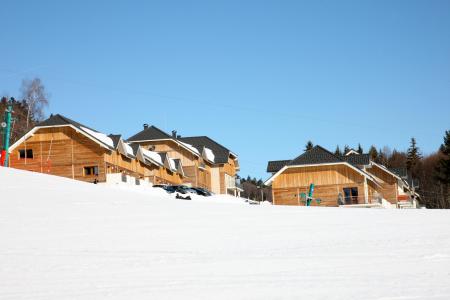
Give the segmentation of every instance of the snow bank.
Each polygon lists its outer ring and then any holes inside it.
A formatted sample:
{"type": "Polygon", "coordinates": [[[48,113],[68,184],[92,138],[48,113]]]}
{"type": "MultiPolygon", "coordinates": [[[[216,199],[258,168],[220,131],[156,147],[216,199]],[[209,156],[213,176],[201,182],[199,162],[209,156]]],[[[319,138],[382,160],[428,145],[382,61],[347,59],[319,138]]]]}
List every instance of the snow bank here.
{"type": "Polygon", "coordinates": [[[289,207],[266,205],[233,205],[229,202],[198,200],[187,201],[177,200],[157,188],[150,191],[88,184],[58,177],[0,168],[0,299],[250,299],[421,299],[425,300],[450,299],[450,211],[436,210],[387,210],[308,207],[289,207]]]}

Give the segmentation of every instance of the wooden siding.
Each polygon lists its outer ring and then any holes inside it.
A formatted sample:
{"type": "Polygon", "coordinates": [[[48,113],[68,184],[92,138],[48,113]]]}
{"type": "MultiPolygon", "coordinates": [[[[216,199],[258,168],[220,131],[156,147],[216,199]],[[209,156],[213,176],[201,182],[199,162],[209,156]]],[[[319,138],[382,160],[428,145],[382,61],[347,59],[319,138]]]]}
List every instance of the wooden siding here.
{"type": "Polygon", "coordinates": [[[236,167],[235,160],[230,157],[229,156],[227,164],[224,164],[220,165],[219,170],[219,174],[220,180],[219,178],[220,186],[220,193],[223,194],[227,194],[226,182],[225,178],[225,174],[227,174],[232,177],[236,176],[236,167]]]}
{"type": "Polygon", "coordinates": [[[53,128],[47,128],[38,130],[35,134],[12,151],[10,158],[10,166],[14,168],[50,174],[89,182],[93,182],[97,178],[100,182],[106,181],[104,157],[104,154],[109,151],[83,135],[78,133],[69,127],[57,127],[53,128]],[[94,175],[84,176],[83,168],[87,166],[97,166],[99,172],[98,177],[94,175]],[[20,158],[19,151],[25,149],[33,149],[33,159],[20,158]]]}
{"type": "Polygon", "coordinates": [[[211,164],[203,160],[203,158],[197,156],[171,140],[166,140],[162,141],[156,141],[138,142],[141,146],[147,149],[154,148],[153,151],[160,152],[167,152],[169,157],[175,159],[180,159],[185,175],[178,184],[182,183],[190,186],[206,188],[206,189],[211,190],[211,164]],[[204,171],[199,167],[203,165],[204,171]]]}
{"type": "MultiPolygon", "coordinates": [[[[348,166],[344,165],[330,165],[328,166],[321,166],[298,168],[291,168],[286,170],[275,179],[272,184],[274,204],[281,205],[304,205],[299,196],[300,192],[307,194],[311,183],[315,184],[313,197],[322,199],[321,206],[338,206],[338,194],[344,195],[344,188],[358,188],[358,198],[354,200],[360,204],[365,203],[364,194],[364,176],[359,173],[348,166]]],[[[317,205],[314,200],[311,205],[317,205]]]]}
{"type": "Polygon", "coordinates": [[[367,168],[366,171],[382,181],[380,184],[380,187],[376,187],[376,191],[386,200],[393,204],[397,204],[398,190],[398,185],[397,178],[392,175],[382,168],[375,165],[374,164],[371,168],[367,168]]]}

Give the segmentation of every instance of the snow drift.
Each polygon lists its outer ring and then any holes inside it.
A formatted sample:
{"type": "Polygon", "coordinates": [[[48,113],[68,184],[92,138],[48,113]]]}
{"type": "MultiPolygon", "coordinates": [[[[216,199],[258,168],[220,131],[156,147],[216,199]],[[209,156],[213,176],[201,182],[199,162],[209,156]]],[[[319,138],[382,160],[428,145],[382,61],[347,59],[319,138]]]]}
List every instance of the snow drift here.
{"type": "Polygon", "coordinates": [[[395,210],[287,207],[264,205],[247,205],[241,200],[228,197],[200,198],[189,201],[177,200],[159,189],[134,189],[95,185],[57,177],[10,169],[0,168],[0,299],[290,299],[450,299],[450,212],[435,210],[395,210]]]}

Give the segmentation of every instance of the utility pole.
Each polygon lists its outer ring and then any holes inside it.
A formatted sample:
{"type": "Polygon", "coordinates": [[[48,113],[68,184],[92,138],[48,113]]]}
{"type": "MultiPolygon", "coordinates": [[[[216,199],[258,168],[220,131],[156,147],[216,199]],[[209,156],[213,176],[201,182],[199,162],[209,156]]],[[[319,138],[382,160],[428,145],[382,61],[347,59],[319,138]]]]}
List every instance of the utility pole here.
{"type": "Polygon", "coordinates": [[[3,166],[8,167],[9,155],[9,143],[11,132],[11,123],[12,117],[11,119],[12,109],[12,103],[14,99],[14,98],[11,97],[9,101],[8,100],[7,108],[5,112],[5,116],[4,120],[6,120],[1,124],[4,129],[3,140],[3,148],[1,157],[2,163],[3,166]]]}

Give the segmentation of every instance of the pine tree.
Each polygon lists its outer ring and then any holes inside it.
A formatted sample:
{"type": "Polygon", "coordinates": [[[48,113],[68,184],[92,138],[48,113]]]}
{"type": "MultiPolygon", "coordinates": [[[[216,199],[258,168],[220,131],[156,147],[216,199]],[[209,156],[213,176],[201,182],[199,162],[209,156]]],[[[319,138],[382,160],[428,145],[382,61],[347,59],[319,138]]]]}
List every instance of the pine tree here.
{"type": "Polygon", "coordinates": [[[358,143],[358,147],[357,151],[359,154],[363,154],[363,149],[360,143],[358,143]]]}
{"type": "Polygon", "coordinates": [[[344,148],[344,156],[346,154],[351,150],[349,146],[347,145],[345,145],[344,148]]]}
{"type": "Polygon", "coordinates": [[[377,161],[378,159],[378,152],[375,146],[373,145],[372,145],[369,150],[369,155],[371,160],[373,161],[377,161]]]}
{"type": "Polygon", "coordinates": [[[337,156],[341,156],[342,154],[341,150],[340,149],[339,145],[337,145],[336,148],[335,152],[333,153],[337,156]]]}
{"type": "Polygon", "coordinates": [[[422,157],[420,153],[419,149],[417,146],[415,138],[411,138],[410,147],[408,148],[406,166],[411,175],[415,176],[416,174],[416,168],[419,163],[419,162],[422,157]]]}
{"type": "Polygon", "coordinates": [[[310,139],[305,146],[305,147],[304,151],[308,151],[312,149],[314,146],[312,141],[310,139]]]}
{"type": "Polygon", "coordinates": [[[441,187],[442,198],[444,199],[443,203],[442,208],[450,208],[450,190],[449,192],[450,186],[450,130],[447,130],[444,137],[444,142],[440,148],[441,157],[436,168],[436,177],[437,181],[441,184],[442,188],[441,187]]]}

